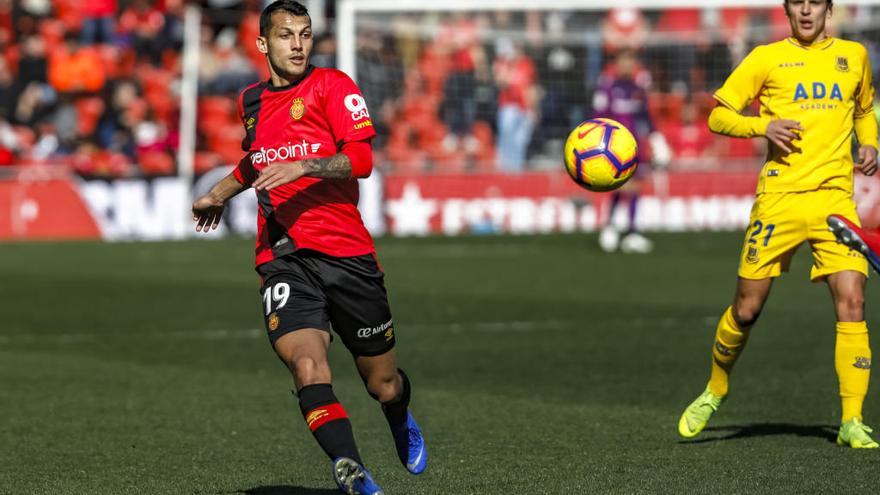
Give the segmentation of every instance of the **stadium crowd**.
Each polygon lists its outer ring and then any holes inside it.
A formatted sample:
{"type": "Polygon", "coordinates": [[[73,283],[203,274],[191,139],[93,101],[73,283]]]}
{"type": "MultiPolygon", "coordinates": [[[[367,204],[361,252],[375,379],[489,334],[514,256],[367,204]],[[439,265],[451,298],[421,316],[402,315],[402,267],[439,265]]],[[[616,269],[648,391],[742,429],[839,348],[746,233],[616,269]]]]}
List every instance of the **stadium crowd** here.
{"type": "MultiPolygon", "coordinates": [[[[711,135],[704,121],[713,103],[711,93],[753,45],[786,36],[787,24],[782,9],[670,9],[650,11],[623,8],[596,12],[525,12],[365,14],[358,19],[357,79],[367,98],[377,129],[377,162],[391,172],[520,170],[558,164],[558,151],[567,132],[594,110],[592,96],[603,77],[614,76],[614,57],[623,50],[634,53],[641,62],[637,81],[647,89],[647,107],[654,126],[664,135],[674,154],[671,167],[710,167],[739,158],[753,165],[760,148],[711,135]]],[[[0,166],[39,163],[70,166],[82,176],[166,176],[176,171],[184,0],[0,0],[0,166]]],[[[255,43],[262,0],[200,0],[204,10],[200,49],[196,173],[239,160],[242,132],[234,96],[246,85],[267,75],[255,43]]],[[[880,9],[835,7],[835,26],[854,26],[841,34],[867,44],[876,70],[880,64],[880,9]]],[[[335,64],[335,40],[331,31],[316,37],[313,62],[327,67],[335,64]]]]}

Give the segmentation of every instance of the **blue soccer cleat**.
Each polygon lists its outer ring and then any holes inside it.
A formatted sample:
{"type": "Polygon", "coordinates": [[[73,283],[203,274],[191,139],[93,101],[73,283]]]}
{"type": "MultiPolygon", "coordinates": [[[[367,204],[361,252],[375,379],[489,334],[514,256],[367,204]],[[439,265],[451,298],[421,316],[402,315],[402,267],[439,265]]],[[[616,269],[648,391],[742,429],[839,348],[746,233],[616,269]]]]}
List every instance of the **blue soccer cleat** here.
{"type": "Polygon", "coordinates": [[[398,427],[391,426],[391,429],[399,459],[409,472],[413,474],[421,474],[425,469],[427,465],[427,448],[421,431],[418,425],[409,411],[407,412],[406,422],[398,427]]]}
{"type": "Polygon", "coordinates": [[[352,459],[344,457],[340,457],[333,461],[333,476],[340,490],[347,495],[383,495],[385,494],[372,478],[366,468],[356,461],[352,459]]]}

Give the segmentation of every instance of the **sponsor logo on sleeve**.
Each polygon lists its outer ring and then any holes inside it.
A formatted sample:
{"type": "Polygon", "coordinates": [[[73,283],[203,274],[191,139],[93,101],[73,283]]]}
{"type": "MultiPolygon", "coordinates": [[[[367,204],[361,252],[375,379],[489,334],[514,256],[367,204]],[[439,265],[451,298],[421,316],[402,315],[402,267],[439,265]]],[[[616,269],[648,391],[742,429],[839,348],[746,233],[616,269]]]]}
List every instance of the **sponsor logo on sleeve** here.
{"type": "Polygon", "coordinates": [[[365,119],[370,119],[370,116],[366,106],[366,103],[362,95],[356,94],[349,94],[344,99],[344,104],[346,108],[351,114],[351,119],[356,122],[365,119]]]}

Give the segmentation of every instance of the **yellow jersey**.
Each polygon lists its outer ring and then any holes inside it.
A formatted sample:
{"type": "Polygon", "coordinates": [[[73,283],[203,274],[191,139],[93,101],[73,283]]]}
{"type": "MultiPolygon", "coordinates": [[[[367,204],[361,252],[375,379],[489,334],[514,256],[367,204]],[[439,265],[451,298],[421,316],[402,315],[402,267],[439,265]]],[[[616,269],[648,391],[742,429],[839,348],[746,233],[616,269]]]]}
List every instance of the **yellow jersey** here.
{"type": "Polygon", "coordinates": [[[866,49],[860,43],[829,37],[807,47],[794,38],[756,47],[736,68],[714,96],[719,103],[739,113],[755,99],[759,100],[761,118],[766,120],[787,119],[798,121],[804,129],[793,142],[794,151],[787,155],[771,145],[758,184],[757,193],[807,191],[822,188],[839,188],[851,193],[853,189],[853,165],[851,141],[855,124],[861,143],[877,147],[877,127],[874,119],[872,75],[866,49]],[[873,127],[861,124],[869,118],[874,122],[873,127]]]}

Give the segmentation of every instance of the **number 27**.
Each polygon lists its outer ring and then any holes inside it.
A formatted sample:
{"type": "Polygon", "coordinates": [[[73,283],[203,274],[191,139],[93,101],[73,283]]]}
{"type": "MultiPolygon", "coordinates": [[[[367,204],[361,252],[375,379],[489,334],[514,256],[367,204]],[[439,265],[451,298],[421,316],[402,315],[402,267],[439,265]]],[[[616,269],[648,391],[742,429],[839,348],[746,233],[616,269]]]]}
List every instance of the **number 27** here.
{"type": "Polygon", "coordinates": [[[764,225],[760,220],[756,220],[753,224],[755,229],[749,237],[748,243],[752,244],[756,244],[758,242],[756,238],[761,232],[767,230],[763,240],[763,246],[767,246],[775,228],[775,224],[770,224],[764,225]]]}

